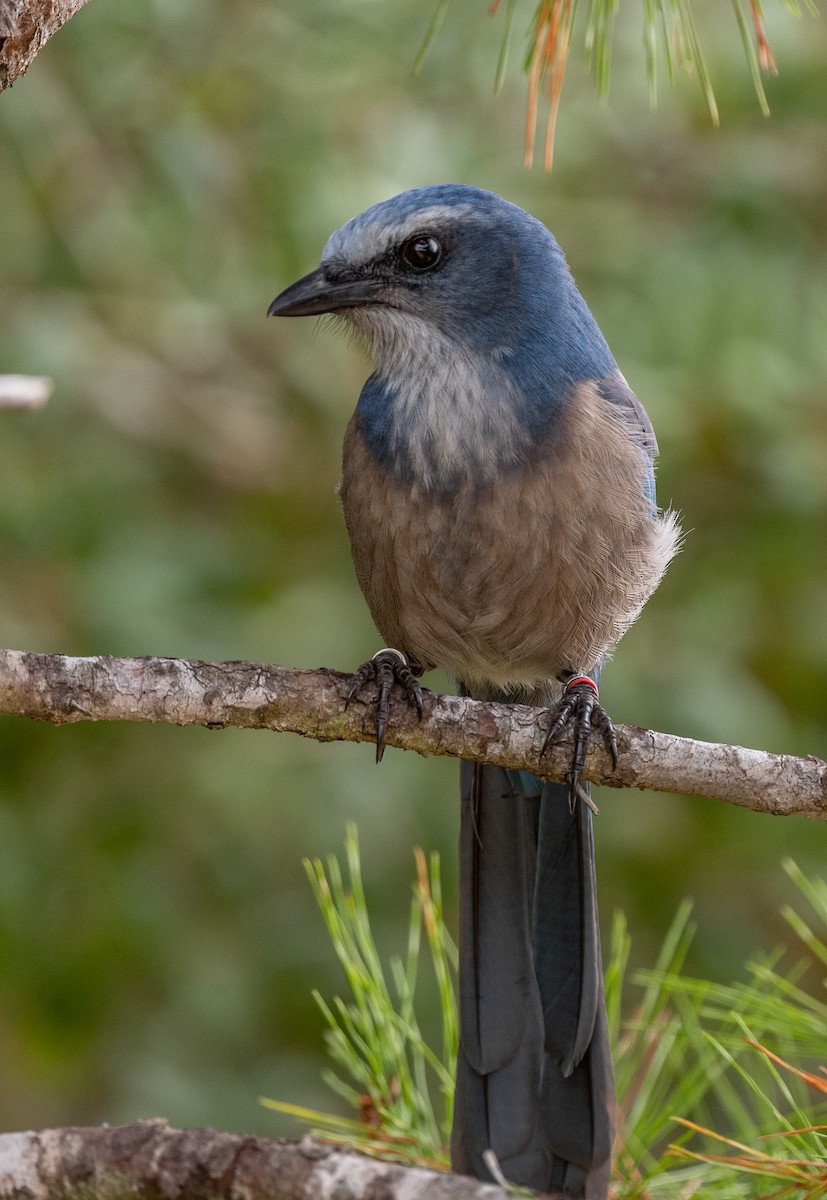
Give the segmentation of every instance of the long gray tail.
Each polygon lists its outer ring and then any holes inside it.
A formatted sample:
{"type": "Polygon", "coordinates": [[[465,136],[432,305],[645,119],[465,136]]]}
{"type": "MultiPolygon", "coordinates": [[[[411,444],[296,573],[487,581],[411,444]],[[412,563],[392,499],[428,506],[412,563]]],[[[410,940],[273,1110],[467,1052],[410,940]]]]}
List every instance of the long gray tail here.
{"type": "Polygon", "coordinates": [[[489,765],[461,763],[462,809],[460,839],[460,1038],[452,1145],[453,1170],[490,1180],[482,1155],[492,1149],[506,1178],[529,1188],[592,1200],[603,1200],[607,1193],[614,1126],[614,1084],[606,1020],[597,911],[591,814],[581,802],[570,812],[567,788],[489,765]]]}

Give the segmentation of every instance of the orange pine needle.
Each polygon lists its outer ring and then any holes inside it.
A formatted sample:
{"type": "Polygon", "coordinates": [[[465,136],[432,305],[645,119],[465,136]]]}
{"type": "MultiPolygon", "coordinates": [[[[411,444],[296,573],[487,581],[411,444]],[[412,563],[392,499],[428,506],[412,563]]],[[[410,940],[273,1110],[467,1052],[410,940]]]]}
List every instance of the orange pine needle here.
{"type": "Polygon", "coordinates": [[[538,13],[534,47],[532,53],[529,81],[524,154],[524,167],[531,168],[533,161],[533,148],[536,134],[537,114],[540,81],[542,66],[542,56],[541,47],[545,33],[546,11],[548,6],[544,2],[538,13]]]}
{"type": "Polygon", "coordinates": [[[551,170],[555,130],[570,41],[572,13],[572,0],[543,0],[538,9],[536,27],[530,67],[525,142],[524,163],[527,168],[532,165],[537,126],[540,88],[542,84],[549,101],[544,157],[545,170],[551,170]]]}
{"type": "Polygon", "coordinates": [[[671,1117],[675,1122],[693,1131],[712,1138],[720,1142],[742,1151],[753,1157],[753,1163],[756,1159],[762,1161],[773,1162],[773,1156],[754,1150],[747,1145],[717,1133],[690,1120],[677,1117],[671,1117]]]}
{"type": "Polygon", "coordinates": [[[762,70],[769,74],[778,75],[778,70],[765,33],[763,19],[758,0],[750,0],[751,13],[756,36],[759,64],[762,70]]]}
{"type": "MultiPolygon", "coordinates": [[[[671,1146],[670,1151],[673,1155],[711,1163],[721,1163],[737,1169],[755,1172],[780,1179],[794,1180],[797,1193],[801,1184],[814,1185],[819,1189],[807,1195],[822,1195],[821,1189],[827,1181],[827,1170],[821,1170],[821,1161],[788,1159],[770,1155],[701,1126],[690,1120],[679,1118],[671,1118],[679,1124],[693,1131],[709,1137],[744,1153],[730,1156],[719,1156],[692,1151],[682,1146],[671,1146]]],[[[827,1081],[819,1076],[797,1069],[759,1043],[751,1039],[745,1039],[747,1043],[775,1063],[799,1077],[806,1083],[822,1092],[827,1092],[827,1081]]],[[[793,1136],[797,1134],[817,1133],[826,1130],[827,1126],[812,1126],[804,1129],[782,1131],[766,1135],[762,1139],[793,1136]]],[[[785,1190],[777,1195],[786,1194],[785,1190]]]]}
{"type": "Polygon", "coordinates": [[[565,0],[566,12],[565,29],[559,40],[555,65],[551,78],[549,111],[547,121],[544,161],[544,169],[548,172],[552,170],[554,147],[554,143],[560,100],[565,73],[570,42],[570,6],[571,0],[565,0]]]}
{"type": "Polygon", "coordinates": [[[430,887],[426,857],[421,847],[416,847],[414,851],[417,875],[417,889],[422,907],[423,919],[428,936],[433,936],[436,931],[436,921],[430,887]]]}
{"type": "Polygon", "coordinates": [[[827,1131],[827,1125],[818,1125],[792,1130],[784,1130],[773,1133],[762,1135],[762,1140],[766,1140],[776,1138],[790,1137],[805,1134],[824,1132],[827,1131]]]}
{"type": "Polygon", "coordinates": [[[747,1044],[758,1050],[773,1062],[794,1074],[816,1090],[827,1094],[827,1079],[796,1068],[759,1043],[750,1039],[746,1039],[747,1044]]]}

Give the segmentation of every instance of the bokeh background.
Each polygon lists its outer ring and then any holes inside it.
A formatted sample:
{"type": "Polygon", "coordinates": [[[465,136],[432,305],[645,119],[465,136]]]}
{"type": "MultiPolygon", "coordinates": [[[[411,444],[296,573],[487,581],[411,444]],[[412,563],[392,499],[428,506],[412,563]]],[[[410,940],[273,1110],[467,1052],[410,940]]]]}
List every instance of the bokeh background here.
{"type": "MultiPolygon", "coordinates": [[[[782,73],[767,84],[773,118],[760,116],[730,8],[707,2],[697,10],[723,118],[712,130],[695,80],[683,77],[648,110],[638,9],[619,19],[610,104],[600,104],[575,54],[566,83],[553,176],[520,166],[525,83],[517,45],[501,96],[491,94],[503,19],[474,4],[454,3],[420,77],[409,72],[431,13],[413,0],[131,0],[92,0],[39,55],[28,75],[0,99],[0,370],[52,375],[56,394],[43,412],[0,415],[0,644],[41,651],[236,658],[352,669],[379,645],[353,576],[334,490],[343,430],[368,367],[359,349],[308,322],[266,322],[266,305],[282,287],[314,266],[328,232],[371,203],[414,185],[450,179],[491,188],[529,209],[554,229],[626,375],[652,415],[661,441],[660,498],[682,511],[687,546],[605,675],[605,698],[616,719],[697,737],[801,754],[827,755],[827,26],[768,4],[768,30],[782,73]]],[[[165,1116],[175,1123],[269,1132],[290,1128],[257,1105],[259,1094],[324,1106],[322,1023],[309,994],[342,986],[300,859],[340,849],[347,819],[360,827],[366,882],[383,949],[403,948],[415,843],[442,851],[449,911],[455,900],[456,764],[389,752],[378,771],[367,747],[329,746],[264,733],[120,725],[59,727],[0,718],[0,1126],[7,1128],[165,1116]]],[[[788,853],[813,874],[825,860],[827,829],[686,798],[604,791],[597,831],[602,912],[627,911],[637,964],[649,965],[680,897],[694,895],[699,928],[690,968],[721,980],[738,976],[745,957],[789,939],[777,909],[794,895],[779,862],[788,853]]]]}

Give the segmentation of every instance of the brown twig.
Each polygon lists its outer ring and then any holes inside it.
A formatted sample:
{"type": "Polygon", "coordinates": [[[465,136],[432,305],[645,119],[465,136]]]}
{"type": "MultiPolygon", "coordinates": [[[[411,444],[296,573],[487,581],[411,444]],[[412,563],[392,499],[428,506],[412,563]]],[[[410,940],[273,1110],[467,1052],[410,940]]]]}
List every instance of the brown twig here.
{"type": "MultiPolygon", "coordinates": [[[[234,726],[296,733],[319,740],[371,741],[375,735],[371,689],[345,709],[343,699],[349,676],[327,670],[306,671],[242,662],[213,663],[165,658],[79,658],[0,649],[0,713],[20,715],[59,724],[88,720],[148,721],[219,728],[234,726]]],[[[589,753],[583,777],[599,784],[705,796],[759,812],[827,819],[827,763],[813,757],[801,758],[735,746],[715,744],[627,726],[616,726],[620,755],[614,772],[607,751],[595,745],[589,753]]],[[[531,771],[548,779],[565,779],[571,749],[557,743],[540,757],[547,721],[544,711],[525,706],[485,703],[458,696],[440,696],[426,691],[421,723],[399,695],[394,698],[387,736],[387,744],[429,755],[448,755],[531,771]]]]}
{"type": "Polygon", "coordinates": [[[0,0],[0,92],[10,87],[28,68],[43,45],[85,4],[87,0],[0,0]]]}
{"type": "Polygon", "coordinates": [[[507,1200],[506,1193],[496,1186],[460,1176],[369,1158],[345,1146],[334,1146],[304,1138],[298,1142],[218,1132],[210,1129],[173,1130],[161,1119],[119,1127],[66,1128],[0,1135],[0,1200],[18,1200],[22,1197],[55,1200],[76,1196],[128,1196],[135,1200],[239,1200],[325,1200],[329,1197],[381,1197],[388,1200],[507,1200]]]}

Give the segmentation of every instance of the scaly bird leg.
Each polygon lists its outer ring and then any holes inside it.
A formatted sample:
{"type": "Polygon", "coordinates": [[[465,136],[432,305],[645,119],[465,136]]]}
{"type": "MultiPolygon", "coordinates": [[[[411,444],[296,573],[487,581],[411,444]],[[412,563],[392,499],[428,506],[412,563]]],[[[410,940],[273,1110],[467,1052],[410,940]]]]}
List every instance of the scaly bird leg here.
{"type": "Polygon", "coordinates": [[[593,728],[600,734],[611,755],[613,768],[617,766],[618,750],[612,721],[599,702],[599,691],[596,683],[589,676],[570,674],[564,681],[564,691],[559,701],[550,711],[551,723],[541,750],[541,756],[567,726],[572,726],[574,741],[571,772],[569,779],[569,799],[572,810],[576,801],[590,733],[593,728]]]}
{"type": "Polygon", "coordinates": [[[361,665],[353,676],[345,696],[345,708],[366,683],[375,681],[379,689],[376,704],[376,763],[382,762],[385,746],[385,734],[389,712],[390,691],[395,681],[405,689],[408,702],[416,708],[420,720],[423,712],[422,689],[416,678],[415,669],[411,667],[408,657],[400,649],[386,648],[379,651],[369,660],[361,665]]]}

